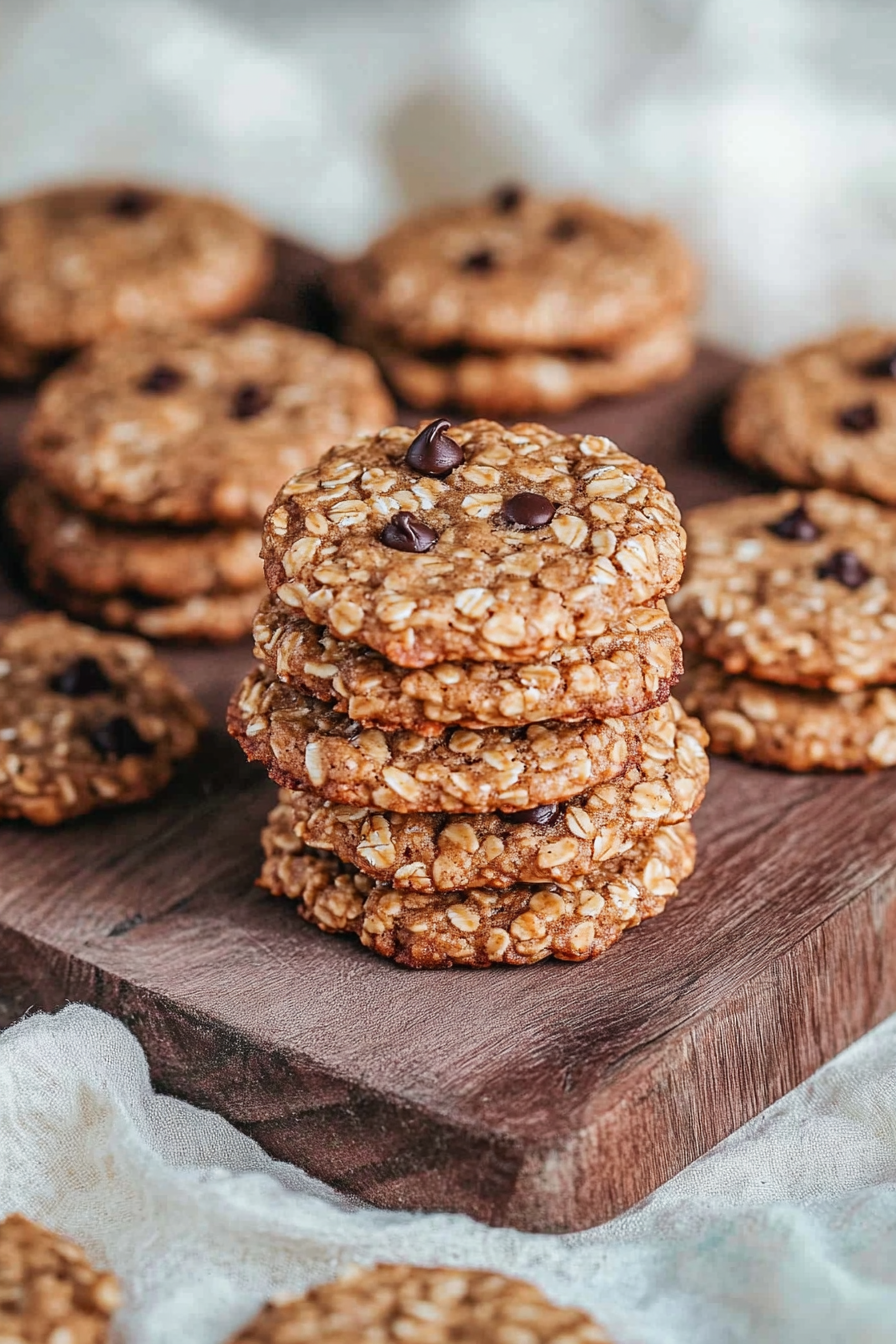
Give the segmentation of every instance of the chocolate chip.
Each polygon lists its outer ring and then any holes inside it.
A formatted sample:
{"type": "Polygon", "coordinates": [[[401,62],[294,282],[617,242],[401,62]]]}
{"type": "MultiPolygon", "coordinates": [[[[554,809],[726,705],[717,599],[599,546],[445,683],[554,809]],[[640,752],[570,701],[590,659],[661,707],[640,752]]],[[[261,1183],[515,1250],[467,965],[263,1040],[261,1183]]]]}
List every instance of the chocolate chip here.
{"type": "Polygon", "coordinates": [[[767,530],[782,539],[808,542],[816,540],[821,534],[821,529],[811,520],[802,503],[775,522],[767,525],[767,530]]]}
{"type": "Polygon", "coordinates": [[[74,698],[85,697],[110,691],[113,687],[103,668],[95,658],[84,656],[73,661],[51,679],[50,685],[53,690],[63,695],[74,698]]]}
{"type": "Polygon", "coordinates": [[[152,754],[153,746],[142,739],[130,720],[124,716],[117,716],[97,727],[90,733],[90,741],[95,750],[106,759],[119,760],[129,756],[144,756],[152,754]]]}
{"type": "Polygon", "coordinates": [[[529,492],[521,492],[504,502],[502,509],[502,514],[505,520],[525,530],[532,530],[550,523],[556,511],[556,505],[540,494],[529,492]]]}
{"type": "Polygon", "coordinates": [[[493,197],[494,208],[499,214],[511,213],[517,210],[521,204],[525,194],[524,189],[516,184],[506,184],[494,190],[493,197]]]}
{"type": "Polygon", "coordinates": [[[419,520],[411,512],[399,511],[383,529],[380,535],[380,541],[389,548],[399,551],[420,554],[430,551],[438,540],[438,533],[419,520]]]}
{"type": "Polygon", "coordinates": [[[871,572],[853,550],[842,549],[832,553],[817,569],[817,576],[822,579],[833,578],[849,589],[858,589],[872,577],[871,572]]]}
{"type": "Polygon", "coordinates": [[[107,206],[108,213],[122,219],[133,220],[144,217],[153,207],[154,203],[153,199],[147,192],[134,188],[123,188],[111,197],[107,206]]]}
{"type": "Polygon", "coordinates": [[[568,216],[560,216],[549,229],[549,237],[555,241],[564,242],[572,240],[582,232],[582,226],[578,221],[568,216]]]}
{"type": "Polygon", "coordinates": [[[523,824],[528,823],[543,827],[552,823],[561,813],[561,805],[556,803],[538,805],[534,807],[520,811],[508,813],[504,812],[499,813],[502,819],[512,824],[523,824]]]}
{"type": "Polygon", "coordinates": [[[230,414],[233,419],[244,420],[256,417],[271,405],[271,395],[255,382],[246,382],[238,387],[232,398],[230,414]]]}
{"type": "Polygon", "coordinates": [[[444,477],[464,462],[464,454],[462,448],[444,432],[450,425],[450,421],[442,419],[432,422],[416,435],[405,454],[405,464],[413,470],[425,475],[436,477],[444,477]]]}
{"type": "Polygon", "coordinates": [[[493,270],[496,266],[496,261],[492,250],[484,248],[467,255],[462,262],[462,269],[466,271],[485,273],[493,270]]]}
{"type": "Polygon", "coordinates": [[[870,378],[885,378],[896,379],[896,347],[892,347],[880,356],[866,363],[861,370],[863,375],[870,378]]]}
{"type": "Polygon", "coordinates": [[[138,385],[140,391],[155,394],[163,394],[174,390],[182,384],[184,377],[177,369],[170,365],[158,364],[147,373],[138,385]]]}
{"type": "Polygon", "coordinates": [[[877,408],[874,402],[859,403],[844,409],[839,414],[839,423],[842,428],[850,432],[863,433],[877,426],[878,422],[877,408]]]}

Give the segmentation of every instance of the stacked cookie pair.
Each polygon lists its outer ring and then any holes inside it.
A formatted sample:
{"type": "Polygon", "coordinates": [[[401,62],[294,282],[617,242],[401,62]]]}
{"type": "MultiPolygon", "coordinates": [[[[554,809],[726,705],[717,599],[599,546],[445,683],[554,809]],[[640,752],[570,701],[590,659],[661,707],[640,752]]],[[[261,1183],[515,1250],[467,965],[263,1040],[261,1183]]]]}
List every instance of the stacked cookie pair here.
{"type": "Polygon", "coordinates": [[[484,419],[454,426],[441,419],[417,432],[395,427],[339,447],[284,485],[266,516],[263,549],[269,593],[259,612],[254,631],[261,665],[243,681],[230,703],[229,730],[285,790],[266,830],[263,886],[296,899],[300,915],[329,931],[351,931],[372,949],[410,966],[522,964],[553,956],[576,961],[597,956],[629,926],[659,912],[694,866],[694,840],[688,821],[702,799],[708,772],[703,729],[668,694],[680,671],[680,638],[663,601],[682,576],[684,537],[675,503],[658,473],[597,436],[563,435],[531,423],[507,429],[484,419]]]}
{"type": "Polygon", "coordinates": [[[681,376],[694,358],[689,316],[696,290],[696,268],[682,243],[663,221],[619,215],[587,199],[548,199],[512,185],[474,203],[441,206],[406,220],[372,244],[361,258],[333,269],[333,290],[337,306],[345,314],[347,339],[370,350],[403,400],[421,409],[456,404],[481,414],[504,416],[566,411],[594,397],[632,393],[681,376]]]}
{"type": "Polygon", "coordinates": [[[44,383],[22,441],[29,472],[8,500],[8,518],[22,548],[28,578],[37,591],[78,618],[160,639],[227,641],[247,633],[264,586],[259,556],[259,532],[265,508],[284,478],[315,460],[336,438],[376,427],[391,418],[393,405],[370,358],[317,336],[261,320],[247,320],[225,330],[185,324],[159,329],[137,329],[99,340],[44,383]]]}

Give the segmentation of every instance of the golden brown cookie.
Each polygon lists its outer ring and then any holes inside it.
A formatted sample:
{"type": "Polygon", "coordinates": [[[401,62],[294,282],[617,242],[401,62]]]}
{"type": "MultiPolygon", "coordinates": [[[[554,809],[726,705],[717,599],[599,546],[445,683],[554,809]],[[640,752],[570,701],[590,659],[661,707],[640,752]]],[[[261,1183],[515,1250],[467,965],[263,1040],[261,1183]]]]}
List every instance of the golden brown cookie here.
{"type": "Polygon", "coordinates": [[[258,589],[263,580],[257,528],[180,531],[162,528],[130,528],[107,522],[75,510],[53,495],[36,475],[22,478],[7,500],[7,516],[27,556],[26,566],[41,587],[52,581],[70,586],[81,592],[106,597],[126,591],[163,602],[184,602],[190,598],[223,591],[234,593],[258,589]]]}
{"type": "Polygon", "coordinates": [[[865,327],[845,330],[825,340],[802,346],[748,372],[738,387],[726,414],[727,441],[733,454],[751,466],[765,469],[792,485],[825,486],[866,495],[890,505],[896,504],[896,328],[865,327]]]}
{"type": "Polygon", "coordinates": [[[181,320],[217,320],[241,312],[255,299],[270,278],[272,247],[260,226],[229,204],[210,198],[157,188],[111,183],[96,183],[79,187],[55,187],[0,204],[0,329],[25,350],[48,351],[81,346],[127,327],[168,325],[181,320]]]}
{"type": "Polygon", "coordinates": [[[355,932],[365,946],[405,966],[422,969],[461,965],[485,967],[495,963],[526,965],[552,957],[580,962],[597,957],[617,940],[625,930],[660,912],[694,868],[696,845],[689,822],[660,829],[611,860],[594,866],[588,873],[568,883],[518,883],[499,890],[482,888],[430,894],[372,884],[372,879],[334,857],[303,849],[295,836],[291,803],[282,801],[270,816],[263,841],[267,858],[258,884],[296,900],[299,916],[330,932],[355,932]]]}
{"type": "Polygon", "coordinates": [[[206,714],[143,640],[106,634],[72,623],[58,613],[28,615],[0,626],[0,815],[49,826],[95,809],[140,801],[160,791],[170,780],[176,762],[194,752],[206,714]]]}
{"type": "Polygon", "coordinates": [[[129,631],[152,640],[194,643],[225,644],[242,638],[250,631],[261,593],[257,590],[202,594],[179,601],[153,601],[133,592],[104,595],[82,592],[48,576],[31,575],[32,586],[48,600],[78,620],[112,630],[129,631]]]}
{"type": "Polygon", "coordinates": [[[439,739],[401,730],[390,733],[362,727],[326,704],[281,683],[266,669],[255,669],[236,689],[228,709],[228,728],[250,759],[262,761],[271,777],[284,787],[311,790],[330,800],[395,811],[469,812],[516,811],[569,798],[620,776],[654,752],[668,758],[679,710],[673,699],[641,715],[571,724],[548,721],[523,728],[449,729],[439,739]]]}
{"type": "Polygon", "coordinates": [[[162,332],[132,331],[101,341],[46,380],[23,436],[26,457],[52,490],[79,508],[130,523],[257,525],[278,488],[290,474],[314,464],[324,450],[354,434],[375,430],[392,418],[392,402],[369,355],[335,345],[324,337],[261,320],[250,320],[223,331],[187,326],[162,332]]]}
{"type": "Polygon", "coordinates": [[[602,718],[639,713],[663,703],[681,672],[680,634],[670,619],[665,603],[632,608],[591,641],[559,647],[540,663],[445,662],[417,671],[398,668],[377,653],[351,641],[339,640],[275,597],[264,599],[254,622],[255,652],[284,682],[328,702],[363,726],[405,728],[428,735],[439,735],[448,724],[476,728],[520,725],[550,719],[602,718]]]}
{"type": "Polygon", "coordinates": [[[0,1339],[5,1344],[105,1344],[109,1336],[109,1320],[121,1304],[121,1293],[114,1274],[94,1270],[82,1249],[70,1240],[42,1228],[16,1213],[0,1222],[0,1339]]]}
{"type": "Polygon", "coordinates": [[[813,770],[873,770],[896,765],[896,691],[888,687],[875,687],[838,694],[829,691],[780,686],[746,677],[729,675],[717,663],[697,660],[682,682],[682,696],[687,710],[702,720],[710,736],[712,752],[735,755],[750,762],[799,772],[813,770]]]}
{"type": "Polygon", "coordinates": [[[745,673],[758,679],[842,692],[896,680],[896,512],[871,501],[821,489],[802,497],[795,491],[738,498],[696,509],[686,518],[689,541],[688,565],[683,585],[669,604],[690,648],[722,663],[729,673],[745,673]]]}
{"type": "Polygon", "coordinates": [[[360,320],[392,335],[402,346],[423,351],[455,341],[478,351],[592,349],[623,338],[691,305],[696,287],[695,267],[688,252],[668,225],[655,219],[628,217],[587,199],[548,199],[516,188],[511,196],[506,188],[479,202],[438,206],[405,221],[374,242],[359,260],[336,269],[333,281],[337,302],[360,320]]]}
{"type": "Polygon", "coordinates": [[[607,439],[586,435],[565,436],[533,423],[506,428],[484,419],[453,426],[440,419],[416,433],[400,426],[331,450],[320,463],[287,481],[268,512],[262,538],[269,589],[339,637],[365,644],[400,666],[420,668],[448,660],[527,662],[544,658],[560,645],[592,639],[628,609],[673,592],[682,574],[684,539],[677,508],[658,471],[623,453],[607,439]]]}

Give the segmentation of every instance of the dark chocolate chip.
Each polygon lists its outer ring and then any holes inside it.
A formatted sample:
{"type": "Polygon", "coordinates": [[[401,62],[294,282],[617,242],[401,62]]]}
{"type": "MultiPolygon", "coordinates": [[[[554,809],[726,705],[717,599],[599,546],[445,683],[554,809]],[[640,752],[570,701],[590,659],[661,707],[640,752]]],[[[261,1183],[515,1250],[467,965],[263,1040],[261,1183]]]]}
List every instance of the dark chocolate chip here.
{"type": "Polygon", "coordinates": [[[271,395],[255,382],[246,382],[238,387],[232,398],[230,414],[233,419],[244,420],[256,417],[269,407],[271,403],[271,395]]]}
{"type": "Polygon", "coordinates": [[[502,509],[502,514],[505,520],[525,530],[532,530],[550,523],[556,511],[556,505],[540,494],[529,492],[521,492],[504,502],[502,509]]]}
{"type": "Polygon", "coordinates": [[[538,805],[534,807],[520,811],[507,813],[503,812],[498,813],[502,819],[512,824],[531,824],[543,827],[548,825],[555,821],[561,813],[561,804],[556,803],[538,805]]]}
{"type": "Polygon", "coordinates": [[[111,197],[107,206],[108,213],[122,219],[129,220],[135,220],[144,217],[153,207],[154,201],[151,195],[144,191],[134,188],[123,188],[111,197]]]}
{"type": "Polygon", "coordinates": [[[782,539],[808,542],[816,540],[821,536],[821,530],[812,520],[807,513],[804,506],[800,504],[775,522],[768,524],[767,530],[782,539]]]}
{"type": "Polygon", "coordinates": [[[494,254],[490,249],[484,248],[467,255],[462,262],[462,270],[480,273],[487,273],[496,268],[496,262],[494,254]]]}
{"type": "Polygon", "coordinates": [[[817,569],[817,574],[820,579],[833,578],[849,589],[858,589],[871,578],[872,574],[855,552],[848,549],[842,549],[832,553],[817,569]]]}
{"type": "Polygon", "coordinates": [[[515,212],[521,204],[525,194],[524,189],[516,184],[506,184],[494,190],[493,197],[494,208],[499,213],[505,214],[515,212]]]}
{"type": "Polygon", "coordinates": [[[153,745],[142,739],[130,720],[124,716],[117,716],[97,727],[90,733],[90,741],[95,750],[106,759],[119,760],[129,756],[146,756],[153,753],[153,745]]]}
{"type": "Polygon", "coordinates": [[[381,531],[380,540],[385,546],[398,551],[419,554],[429,551],[438,542],[438,533],[415,517],[411,512],[399,511],[381,531]]]}
{"type": "Polygon", "coordinates": [[[552,240],[562,242],[570,241],[581,233],[582,227],[578,221],[568,216],[562,216],[554,222],[549,231],[549,236],[552,240]]]}
{"type": "Polygon", "coordinates": [[[850,432],[863,433],[877,426],[878,422],[878,415],[876,406],[874,402],[870,401],[851,406],[840,411],[838,419],[841,428],[850,432]]]}
{"type": "Polygon", "coordinates": [[[866,363],[861,370],[863,375],[870,378],[885,378],[896,379],[896,347],[892,347],[880,356],[866,363]]]}
{"type": "Polygon", "coordinates": [[[140,391],[147,393],[160,394],[171,392],[180,386],[184,380],[183,374],[171,365],[158,364],[147,373],[138,385],[140,391]]]}
{"type": "Polygon", "coordinates": [[[107,692],[113,688],[103,668],[95,658],[84,656],[76,659],[51,679],[50,685],[53,690],[68,697],[79,698],[107,692]]]}
{"type": "Polygon", "coordinates": [[[405,456],[405,464],[413,470],[425,475],[436,477],[444,477],[464,462],[464,454],[462,448],[444,432],[450,425],[450,421],[441,419],[432,422],[419,432],[410,444],[405,456]]]}

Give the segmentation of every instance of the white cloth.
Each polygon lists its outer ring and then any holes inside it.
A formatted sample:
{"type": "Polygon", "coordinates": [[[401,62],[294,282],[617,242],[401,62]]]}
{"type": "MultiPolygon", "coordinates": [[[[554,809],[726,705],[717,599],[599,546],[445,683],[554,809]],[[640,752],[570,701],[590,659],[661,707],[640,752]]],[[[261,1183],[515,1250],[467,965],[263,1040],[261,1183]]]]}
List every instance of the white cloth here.
{"type": "Polygon", "coordinates": [[[85,1006],[72,1006],[57,1015],[27,1018],[0,1036],[0,1216],[16,1209],[83,1242],[97,1261],[118,1271],[129,1299],[120,1323],[125,1344],[218,1344],[272,1292],[295,1291],[333,1276],[342,1265],[386,1260],[491,1267],[531,1279],[557,1300],[581,1305],[599,1317],[623,1344],[890,1344],[896,1339],[896,1017],[630,1212],[600,1228],[562,1238],[491,1229],[457,1216],[381,1212],[345,1200],[291,1166],[274,1162],[220,1118],[152,1092],[143,1051],[122,1024],[85,1006]]]}

